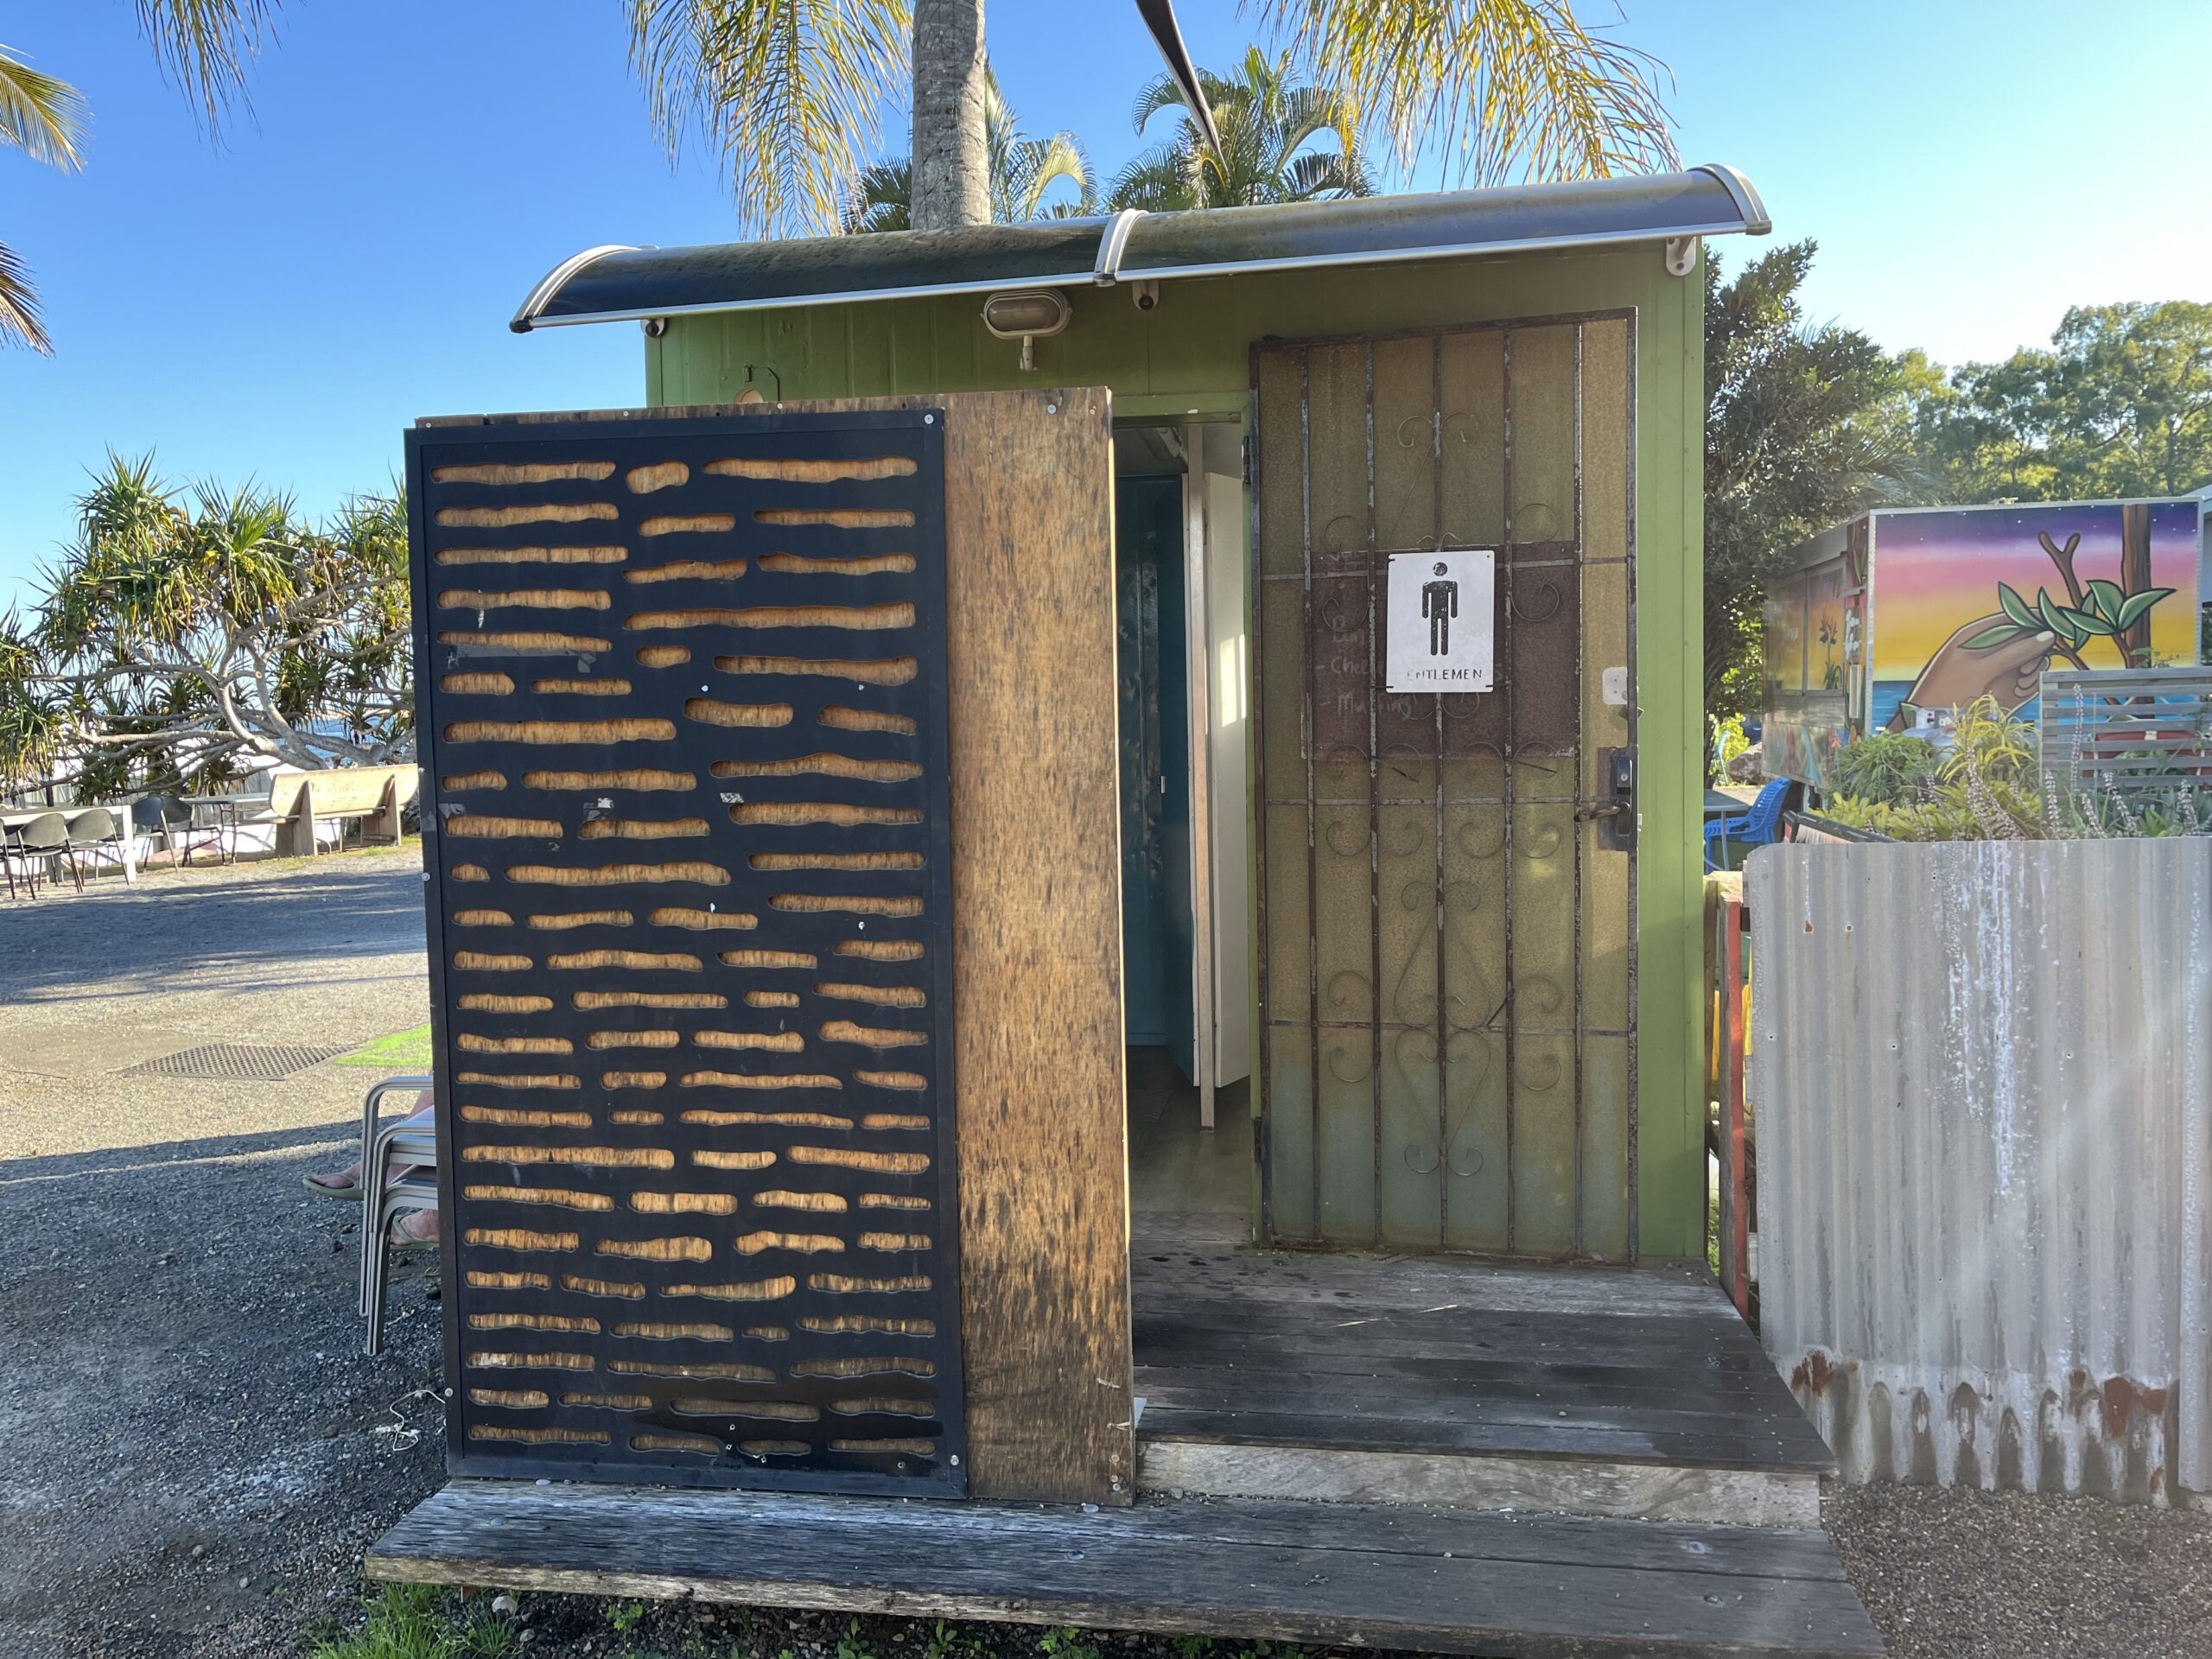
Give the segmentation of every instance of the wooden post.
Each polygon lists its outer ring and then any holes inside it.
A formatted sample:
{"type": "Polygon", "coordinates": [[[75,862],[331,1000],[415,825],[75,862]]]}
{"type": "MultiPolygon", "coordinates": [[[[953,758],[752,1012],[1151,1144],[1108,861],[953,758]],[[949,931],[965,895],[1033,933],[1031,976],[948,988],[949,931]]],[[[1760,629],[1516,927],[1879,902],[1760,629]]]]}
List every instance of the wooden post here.
{"type": "Polygon", "coordinates": [[[1739,894],[1724,894],[1719,900],[1721,976],[1721,1128],[1724,1233],[1720,1243],[1723,1286],[1741,1314],[1750,1318],[1749,1199],[1745,1173],[1746,1145],[1743,1068],[1744,902],[1739,894]]]}

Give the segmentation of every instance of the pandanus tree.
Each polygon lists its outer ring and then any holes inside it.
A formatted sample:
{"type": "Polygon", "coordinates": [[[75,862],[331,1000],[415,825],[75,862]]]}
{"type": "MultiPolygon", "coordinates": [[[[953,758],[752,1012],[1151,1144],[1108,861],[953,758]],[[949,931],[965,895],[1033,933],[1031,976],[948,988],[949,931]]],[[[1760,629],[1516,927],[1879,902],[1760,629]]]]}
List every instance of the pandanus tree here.
{"type": "Polygon", "coordinates": [[[44,596],[33,617],[0,622],[0,702],[13,711],[0,724],[0,769],[19,777],[70,756],[86,792],[186,773],[223,772],[245,760],[278,760],[308,767],[384,762],[410,752],[413,727],[404,503],[395,495],[355,497],[327,525],[306,524],[288,500],[252,486],[173,487],[156,476],[152,460],[113,456],[79,499],[79,534],[43,576],[44,596]]]}

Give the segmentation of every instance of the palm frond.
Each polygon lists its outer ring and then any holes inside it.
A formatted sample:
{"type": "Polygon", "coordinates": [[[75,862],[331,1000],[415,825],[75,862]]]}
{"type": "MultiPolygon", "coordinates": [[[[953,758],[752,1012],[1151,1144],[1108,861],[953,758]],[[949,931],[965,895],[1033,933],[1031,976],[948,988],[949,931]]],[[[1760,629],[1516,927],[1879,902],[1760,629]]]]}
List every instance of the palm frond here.
{"type": "Polygon", "coordinates": [[[282,0],[133,0],[139,30],[152,48],[158,66],[199,107],[208,130],[218,130],[224,115],[233,107],[250,108],[246,80],[249,66],[270,37],[282,0]]]}
{"type": "Polygon", "coordinates": [[[1020,138],[1008,146],[1001,165],[995,165],[994,194],[1004,199],[995,203],[995,217],[1002,222],[1025,222],[1048,215],[1042,199],[1053,183],[1065,181],[1073,185],[1077,195],[1071,206],[1077,213],[1089,212],[1096,202],[1087,153],[1071,133],[1063,131],[1044,139],[1020,138]]]}
{"type": "Polygon", "coordinates": [[[1657,60],[1580,22],[1571,0],[1433,0],[1422,4],[1377,4],[1375,0],[1240,0],[1286,41],[1304,72],[1349,99],[1362,129],[1386,134],[1408,170],[1427,156],[1474,183],[1595,177],[1676,164],[1659,83],[1667,73],[1657,60]]]}
{"type": "Polygon", "coordinates": [[[1135,156],[1117,173],[1108,188],[1105,206],[1112,213],[1135,207],[1147,212],[1178,211],[1199,205],[1196,186],[1191,175],[1186,149],[1181,143],[1171,141],[1135,156]]]}
{"type": "Polygon", "coordinates": [[[1332,197],[1349,197],[1370,194],[1366,180],[1357,162],[1333,153],[1309,152],[1294,157],[1283,173],[1285,193],[1288,200],[1306,200],[1332,197]]]}
{"type": "Polygon", "coordinates": [[[36,293],[29,270],[17,254],[5,244],[0,244],[0,346],[24,346],[42,354],[51,355],[52,344],[42,325],[36,293]]]}
{"type": "Polygon", "coordinates": [[[862,156],[876,142],[880,104],[904,79],[912,41],[907,0],[626,0],[631,26],[631,64],[645,88],[650,116],[674,161],[692,137],[702,137],[726,168],[742,226],[765,234],[836,230],[846,213],[862,156]]]}
{"type": "Polygon", "coordinates": [[[872,164],[860,174],[841,226],[847,233],[869,233],[911,229],[912,165],[910,159],[872,164]]]}
{"type": "Polygon", "coordinates": [[[86,110],[81,95],[71,84],[35,69],[5,46],[0,46],[0,147],[11,146],[22,149],[32,160],[73,170],[82,166],[79,146],[86,110]]]}

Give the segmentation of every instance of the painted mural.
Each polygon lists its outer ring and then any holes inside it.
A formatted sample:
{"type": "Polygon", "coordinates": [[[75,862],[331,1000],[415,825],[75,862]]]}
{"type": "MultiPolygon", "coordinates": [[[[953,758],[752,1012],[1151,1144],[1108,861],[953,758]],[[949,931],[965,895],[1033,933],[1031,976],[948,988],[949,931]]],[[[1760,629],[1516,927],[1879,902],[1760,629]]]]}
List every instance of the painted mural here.
{"type": "Polygon", "coordinates": [[[1826,790],[1835,758],[1853,735],[1865,703],[1866,620],[1866,521],[1862,518],[1849,526],[1843,550],[1825,562],[1807,566],[1770,583],[1766,599],[1764,721],[1764,767],[1770,775],[1793,778],[1826,790]]]}
{"type": "Polygon", "coordinates": [[[1870,723],[1875,729],[1942,731],[1952,712],[1988,695],[2009,710],[2033,719],[2042,673],[2047,666],[2093,669],[2193,662],[2196,654],[2197,507],[2190,502],[2099,504],[1883,513],[1877,521],[1873,558],[1870,723]]]}

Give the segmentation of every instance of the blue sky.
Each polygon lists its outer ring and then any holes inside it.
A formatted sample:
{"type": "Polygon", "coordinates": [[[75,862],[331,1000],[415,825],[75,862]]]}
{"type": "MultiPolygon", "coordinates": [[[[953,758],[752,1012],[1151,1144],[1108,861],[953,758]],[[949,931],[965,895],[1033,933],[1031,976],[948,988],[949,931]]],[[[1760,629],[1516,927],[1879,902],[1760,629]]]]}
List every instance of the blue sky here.
{"type": "MultiPolygon", "coordinates": [[[[83,88],[95,112],[86,172],[67,176],[0,151],[0,234],[35,266],[59,354],[0,353],[0,608],[71,530],[69,499],[106,448],[156,452],[172,476],[261,477],[318,512],[391,475],[404,425],[418,414],[641,402],[641,343],[628,326],[510,335],[504,323],[524,290],[560,257],[597,242],[712,242],[732,235],[728,202],[710,170],[666,165],[627,73],[619,0],[289,0],[281,41],[254,74],[255,114],[211,146],[136,38],[126,0],[41,0],[0,8],[0,39],[83,88]]],[[[2108,0],[2091,15],[2058,0],[1859,0],[1827,7],[1763,0],[1627,0],[1621,36],[1666,60],[1682,154],[1740,166],[1765,194],[1780,237],[1819,238],[1813,310],[1953,362],[2045,340],[2067,303],[2212,296],[2212,226],[2202,189],[2212,130],[2212,8],[2197,0],[2108,0]]],[[[1127,114],[1136,89],[1159,66],[1129,5],[1112,0],[993,0],[988,30],[1002,85],[1030,129],[1074,128],[1106,174],[1139,146],[1127,114]]],[[[1225,68],[1253,34],[1232,0],[1181,0],[1186,34],[1200,62],[1225,68]]]]}

